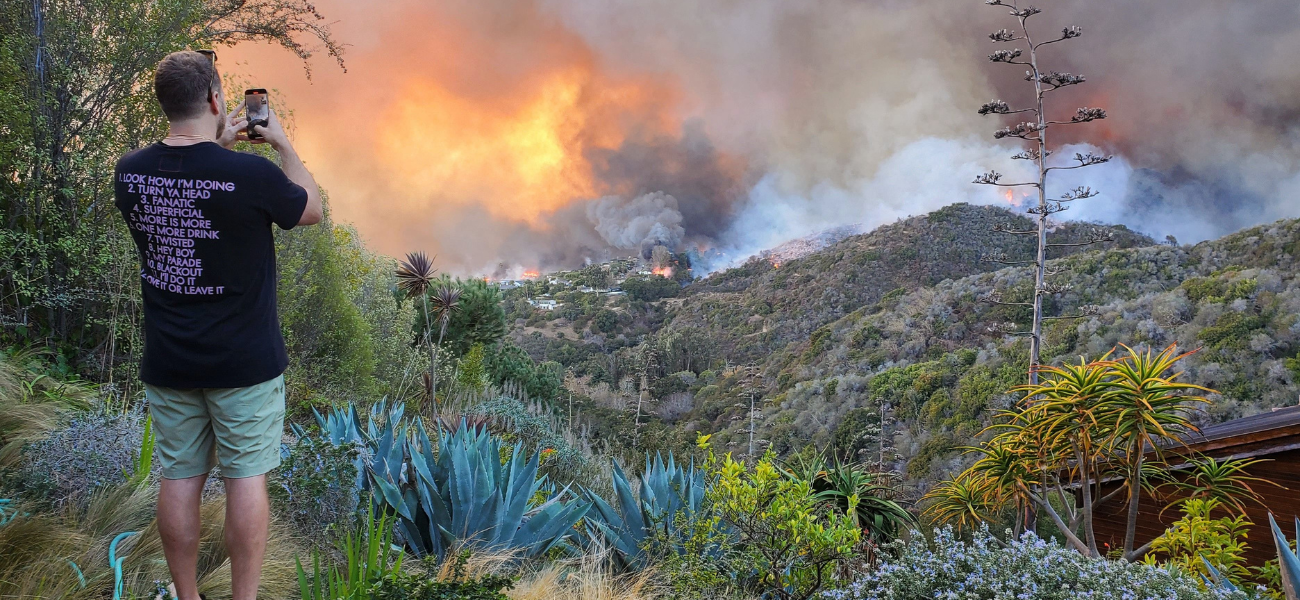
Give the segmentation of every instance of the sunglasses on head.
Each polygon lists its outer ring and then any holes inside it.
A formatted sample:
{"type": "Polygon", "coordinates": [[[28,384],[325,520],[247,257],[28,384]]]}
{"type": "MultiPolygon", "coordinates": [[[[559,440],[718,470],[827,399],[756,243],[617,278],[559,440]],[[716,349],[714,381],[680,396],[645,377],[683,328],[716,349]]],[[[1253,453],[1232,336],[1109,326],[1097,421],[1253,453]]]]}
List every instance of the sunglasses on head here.
{"type": "Polygon", "coordinates": [[[210,59],[214,66],[217,60],[217,56],[215,50],[205,49],[200,49],[195,51],[206,56],[210,59]]]}

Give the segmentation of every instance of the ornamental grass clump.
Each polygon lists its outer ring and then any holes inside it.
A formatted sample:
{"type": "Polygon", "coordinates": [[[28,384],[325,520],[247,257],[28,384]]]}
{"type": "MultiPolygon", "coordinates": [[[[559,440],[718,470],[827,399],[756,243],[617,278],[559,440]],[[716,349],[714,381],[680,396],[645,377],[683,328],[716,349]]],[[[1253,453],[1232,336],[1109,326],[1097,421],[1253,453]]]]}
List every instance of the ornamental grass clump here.
{"type": "Polygon", "coordinates": [[[935,530],[932,541],[917,533],[910,541],[894,543],[898,554],[846,588],[824,593],[822,597],[835,600],[1090,600],[1192,600],[1245,599],[1249,597],[1243,592],[1208,589],[1193,575],[1173,566],[1155,566],[1101,558],[1090,558],[1030,532],[1004,543],[992,536],[985,525],[974,530],[971,542],[963,541],[950,526],[935,530]]]}

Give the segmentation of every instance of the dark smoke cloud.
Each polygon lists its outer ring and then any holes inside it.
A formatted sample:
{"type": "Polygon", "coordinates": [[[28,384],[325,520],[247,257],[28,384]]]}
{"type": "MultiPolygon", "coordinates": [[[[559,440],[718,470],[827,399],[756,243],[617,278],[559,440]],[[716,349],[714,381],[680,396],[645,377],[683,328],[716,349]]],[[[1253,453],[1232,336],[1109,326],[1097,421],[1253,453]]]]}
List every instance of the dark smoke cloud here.
{"type": "MultiPolygon", "coordinates": [[[[629,121],[618,147],[589,144],[583,152],[600,189],[530,223],[473,205],[442,202],[437,190],[375,188],[375,193],[335,202],[344,218],[355,216],[364,234],[384,248],[425,247],[437,251],[444,266],[468,272],[502,272],[519,267],[566,267],[634,252],[648,240],[719,249],[731,261],[794,237],[853,222],[869,227],[957,202],[1007,203],[1001,192],[969,183],[975,174],[991,169],[1016,176],[1015,148],[990,137],[1003,122],[975,115],[975,108],[992,98],[1024,103],[1023,69],[989,64],[989,32],[1011,25],[1003,7],[987,7],[982,0],[747,0],[743,2],[533,0],[505,3],[460,2],[438,3],[439,18],[475,51],[460,68],[477,98],[526,78],[537,55],[561,62],[576,54],[600,71],[622,78],[659,78],[680,89],[679,103],[668,109],[684,124],[675,136],[629,121]],[[384,204],[395,192],[426,200],[428,211],[393,211],[384,204]],[[547,42],[558,30],[567,36],[565,45],[547,42]]],[[[1084,38],[1043,49],[1048,68],[1085,74],[1090,82],[1054,95],[1058,119],[1079,106],[1105,106],[1111,118],[1094,125],[1054,129],[1051,141],[1071,143],[1058,156],[1092,148],[1117,155],[1110,165],[1063,174],[1056,188],[1089,184],[1104,194],[1064,216],[1124,223],[1154,235],[1192,242],[1269,220],[1300,215],[1300,4],[1292,0],[1222,1],[1063,0],[1043,3],[1044,13],[1030,21],[1045,36],[1071,24],[1084,27],[1084,38]]],[[[367,57],[376,57],[378,78],[422,67],[423,55],[411,36],[379,35],[385,21],[433,11],[423,0],[397,0],[383,5],[384,20],[365,15],[351,73],[365,78],[367,57]]],[[[364,189],[364,161],[353,176],[364,189]]],[[[338,0],[332,8],[354,13],[338,0]]]]}

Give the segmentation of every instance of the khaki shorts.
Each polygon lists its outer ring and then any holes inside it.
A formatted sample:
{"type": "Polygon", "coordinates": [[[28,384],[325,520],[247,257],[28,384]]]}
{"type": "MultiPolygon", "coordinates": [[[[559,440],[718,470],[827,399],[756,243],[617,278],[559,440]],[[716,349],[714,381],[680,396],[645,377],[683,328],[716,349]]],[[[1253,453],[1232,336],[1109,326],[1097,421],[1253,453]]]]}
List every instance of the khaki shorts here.
{"type": "Polygon", "coordinates": [[[208,474],[215,465],[220,464],[223,478],[245,478],[265,474],[279,466],[285,407],[284,379],[282,375],[260,384],[239,388],[177,389],[145,385],[163,476],[167,479],[184,479],[208,474]]]}

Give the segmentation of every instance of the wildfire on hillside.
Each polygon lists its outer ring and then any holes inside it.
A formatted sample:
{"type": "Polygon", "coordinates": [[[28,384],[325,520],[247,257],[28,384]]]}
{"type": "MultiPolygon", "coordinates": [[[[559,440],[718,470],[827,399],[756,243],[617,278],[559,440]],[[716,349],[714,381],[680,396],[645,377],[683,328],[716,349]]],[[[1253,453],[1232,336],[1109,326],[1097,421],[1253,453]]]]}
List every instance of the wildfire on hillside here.
{"type": "Polygon", "coordinates": [[[652,269],[652,274],[667,278],[672,278],[673,274],[673,270],[672,267],[665,266],[663,267],[656,267],[652,269]]]}
{"type": "Polygon", "coordinates": [[[520,277],[523,279],[537,279],[540,275],[539,271],[535,270],[525,270],[520,277]]]}

